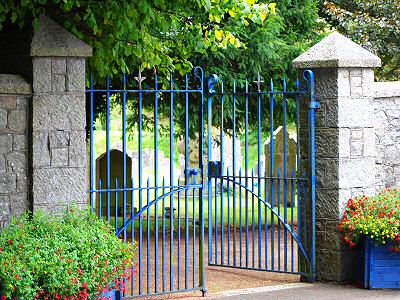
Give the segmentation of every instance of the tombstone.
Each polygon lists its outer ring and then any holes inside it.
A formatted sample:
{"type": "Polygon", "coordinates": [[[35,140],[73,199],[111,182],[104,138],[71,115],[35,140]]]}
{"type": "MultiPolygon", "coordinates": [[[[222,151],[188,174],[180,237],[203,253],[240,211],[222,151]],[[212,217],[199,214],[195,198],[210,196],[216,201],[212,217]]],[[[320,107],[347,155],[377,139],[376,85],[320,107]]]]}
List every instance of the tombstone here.
{"type": "MultiPolygon", "coordinates": [[[[274,132],[274,164],[273,168],[274,172],[274,177],[277,177],[278,167],[280,170],[280,177],[283,178],[283,177],[290,178],[292,177],[292,170],[296,171],[296,163],[297,144],[296,137],[292,137],[286,131],[286,153],[287,157],[286,168],[286,175],[283,173],[284,169],[284,136],[285,134],[282,126],[279,126],[274,132]]],[[[269,137],[264,144],[265,162],[265,168],[266,176],[269,177],[271,169],[270,139],[269,137]]],[[[292,191],[291,182],[287,180],[287,206],[291,206],[292,198],[291,200],[292,191]]],[[[282,206],[284,202],[284,180],[280,180],[280,202],[282,206]]],[[[277,206],[278,199],[278,195],[277,180],[274,180],[274,205],[277,206]]]]}
{"type": "MultiPolygon", "coordinates": [[[[102,190],[111,189],[115,189],[116,183],[116,178],[118,181],[118,187],[123,189],[124,178],[124,156],[123,152],[118,149],[110,149],[110,186],[107,188],[107,152],[100,155],[96,160],[96,188],[99,189],[99,182],[101,179],[102,185],[102,190]]],[[[123,212],[124,202],[124,192],[102,192],[100,198],[100,193],[96,193],[96,208],[99,214],[100,202],[101,199],[102,216],[107,216],[107,204],[109,198],[110,204],[110,216],[115,218],[117,194],[118,196],[118,216],[123,218],[124,210],[123,212]]],[[[126,155],[126,187],[131,189],[132,167],[132,159],[127,152],[126,155]]],[[[132,197],[131,192],[125,192],[126,200],[126,216],[129,217],[132,211],[131,202],[132,197]]]]}
{"type": "MultiPolygon", "coordinates": [[[[226,174],[228,167],[230,174],[232,174],[233,166],[233,137],[225,134],[224,139],[224,171],[226,174]]],[[[199,168],[199,142],[198,137],[194,139],[190,139],[189,144],[189,168],[199,168]]],[[[212,161],[221,161],[221,146],[219,132],[219,128],[214,128],[213,131],[212,156],[212,161]]],[[[241,148],[240,139],[236,136],[235,141],[236,152],[235,159],[236,174],[238,173],[241,166],[241,148]]],[[[179,153],[184,156],[185,154],[185,143],[184,139],[179,139],[179,153]]],[[[204,158],[203,160],[204,166],[207,166],[208,161],[207,146],[208,145],[204,145],[204,158]]],[[[184,159],[183,161],[183,167],[181,164],[181,172],[184,172],[184,159]]]]}

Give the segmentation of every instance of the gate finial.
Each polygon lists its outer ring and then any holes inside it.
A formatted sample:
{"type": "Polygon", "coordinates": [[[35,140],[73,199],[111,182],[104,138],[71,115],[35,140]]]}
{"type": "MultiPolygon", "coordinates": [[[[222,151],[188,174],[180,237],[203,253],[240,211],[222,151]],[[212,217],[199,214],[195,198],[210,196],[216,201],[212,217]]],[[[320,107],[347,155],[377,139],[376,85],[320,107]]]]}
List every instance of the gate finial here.
{"type": "Polygon", "coordinates": [[[138,76],[133,78],[139,83],[139,88],[141,91],[142,87],[142,83],[146,78],[147,77],[142,77],[141,71],[139,69],[138,76]]]}
{"type": "Polygon", "coordinates": [[[257,77],[257,81],[255,81],[253,82],[257,84],[258,93],[259,92],[261,92],[261,83],[265,82],[262,80],[261,79],[260,72],[258,72],[257,77]]]}

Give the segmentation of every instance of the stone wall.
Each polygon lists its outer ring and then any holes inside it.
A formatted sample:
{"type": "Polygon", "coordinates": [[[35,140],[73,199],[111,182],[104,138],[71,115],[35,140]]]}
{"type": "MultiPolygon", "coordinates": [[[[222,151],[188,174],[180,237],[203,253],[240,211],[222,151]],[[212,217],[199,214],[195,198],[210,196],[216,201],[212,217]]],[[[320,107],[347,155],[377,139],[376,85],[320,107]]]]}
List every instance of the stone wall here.
{"type": "Polygon", "coordinates": [[[378,82],[374,84],[375,95],[374,104],[375,118],[376,156],[376,184],[378,189],[389,187],[400,186],[400,82],[378,82]]]}
{"type": "Polygon", "coordinates": [[[29,208],[28,157],[28,128],[27,124],[29,107],[31,98],[31,86],[21,76],[15,75],[1,74],[0,77],[0,228],[3,228],[8,222],[12,216],[21,214],[29,208]]]}

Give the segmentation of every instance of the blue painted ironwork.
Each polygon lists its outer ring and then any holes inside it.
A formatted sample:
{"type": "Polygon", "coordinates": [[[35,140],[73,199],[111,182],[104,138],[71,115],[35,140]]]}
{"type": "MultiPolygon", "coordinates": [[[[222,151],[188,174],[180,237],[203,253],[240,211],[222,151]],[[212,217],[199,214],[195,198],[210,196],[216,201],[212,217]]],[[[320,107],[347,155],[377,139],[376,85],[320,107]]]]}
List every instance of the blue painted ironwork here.
{"type": "Polygon", "coordinates": [[[269,90],[263,90],[261,76],[258,74],[254,90],[246,80],[243,91],[238,92],[235,81],[233,85],[233,93],[225,92],[219,78],[213,74],[208,81],[208,138],[209,148],[208,183],[209,227],[209,265],[225,267],[296,274],[303,275],[311,281],[315,280],[315,112],[320,106],[314,98],[314,80],[313,73],[308,70],[304,72],[304,89],[298,80],[293,84],[284,79],[280,82],[270,81],[269,90]],[[296,157],[290,157],[290,161],[296,162],[296,168],[289,164],[289,150],[288,146],[290,135],[296,135],[297,139],[296,157]],[[228,155],[223,149],[227,135],[232,139],[231,163],[226,161],[228,155]],[[214,162],[211,144],[219,144],[221,162],[214,162]],[[235,139],[241,139],[244,151],[239,158],[235,139]],[[228,98],[233,100],[232,111],[223,108],[224,101],[228,98]],[[229,129],[224,123],[224,113],[231,116],[232,125],[229,129]],[[276,141],[274,135],[277,128],[284,134],[282,140],[276,141]],[[257,113],[257,123],[250,124],[249,114],[257,113]],[[304,154],[299,143],[308,143],[308,148],[304,154]],[[212,126],[219,128],[219,134],[214,136],[212,126]],[[297,87],[294,91],[288,90],[289,84],[297,87]],[[262,159],[263,149],[270,154],[262,159]],[[243,130],[237,131],[239,121],[243,126],[243,130]],[[237,112],[241,112],[242,121],[238,118],[237,112]],[[256,154],[256,158],[249,155],[251,151],[256,154]],[[214,214],[214,223],[209,215],[214,214]],[[263,140],[267,139],[269,143],[265,145],[263,140]],[[222,170],[215,171],[220,165],[222,170]],[[229,247],[224,247],[224,243],[228,243],[229,247]],[[253,129],[257,135],[254,139],[253,129]],[[232,248],[229,242],[233,239],[232,248]]]}
{"type": "Polygon", "coordinates": [[[123,299],[135,297],[197,290],[207,292],[205,264],[224,267],[304,275],[311,281],[315,280],[315,112],[319,104],[314,98],[314,74],[308,70],[304,72],[305,89],[298,80],[293,84],[284,79],[276,84],[271,79],[268,90],[263,89],[263,82],[258,73],[255,90],[246,80],[242,91],[233,81],[233,93],[224,91],[223,83],[216,74],[210,76],[205,87],[203,69],[196,67],[193,76],[186,75],[182,86],[170,76],[168,89],[165,82],[161,84],[155,73],[152,85],[140,72],[133,79],[123,74],[121,88],[112,86],[108,77],[106,89],[96,89],[92,78],[88,91],[91,111],[90,170],[90,201],[92,210],[115,227],[116,234],[127,242],[139,244],[132,275],[137,272],[127,283],[127,291],[122,295],[123,299]],[[175,125],[175,116],[184,113],[183,141],[184,145],[184,171],[181,177],[176,174],[175,149],[178,143],[175,125]],[[160,129],[167,126],[169,153],[165,153],[169,160],[168,167],[160,167],[160,129]],[[122,165],[119,177],[114,174],[111,152],[116,137],[122,145],[122,165]],[[144,148],[144,117],[153,116],[152,139],[154,146],[151,152],[144,148]],[[105,101],[105,132],[96,127],[95,101],[105,101]],[[106,164],[104,176],[100,176],[96,150],[103,133],[106,164]],[[289,166],[288,145],[289,133],[297,136],[296,167],[289,166]],[[189,159],[192,135],[198,141],[199,163],[192,166],[189,159]],[[282,156],[278,156],[274,132],[281,125],[283,132],[282,156]],[[196,104],[199,115],[198,129],[192,129],[190,111],[196,104]],[[147,174],[144,167],[144,154],[152,153],[152,174],[147,174]],[[122,129],[112,128],[111,119],[117,115],[113,107],[120,111],[122,129]],[[129,138],[137,139],[137,154],[129,156],[128,144],[129,138]],[[161,123],[160,104],[169,107],[169,118],[161,123]],[[136,126],[128,126],[128,114],[132,114],[132,106],[137,113],[136,126]],[[135,160],[134,176],[128,174],[130,158],[135,160]],[[144,103],[153,103],[153,111],[146,111],[144,103]],[[245,150],[239,158],[239,140],[245,150]],[[252,125],[250,120],[254,112],[258,121],[252,125]],[[299,145],[309,143],[305,154],[299,145]],[[294,91],[287,90],[290,84],[297,86],[294,91]],[[204,257],[207,238],[208,258],[204,257]],[[230,100],[233,106],[224,107],[230,100]],[[204,202],[205,191],[209,200],[204,202]],[[268,162],[265,151],[269,152],[268,162]]]}

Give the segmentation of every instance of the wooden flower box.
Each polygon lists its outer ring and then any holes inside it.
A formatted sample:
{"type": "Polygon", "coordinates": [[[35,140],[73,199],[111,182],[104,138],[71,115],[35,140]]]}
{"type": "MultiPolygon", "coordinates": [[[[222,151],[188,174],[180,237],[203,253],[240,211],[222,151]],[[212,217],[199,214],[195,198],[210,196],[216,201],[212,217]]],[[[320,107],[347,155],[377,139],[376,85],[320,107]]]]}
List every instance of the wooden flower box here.
{"type": "Polygon", "coordinates": [[[361,255],[358,256],[358,273],[357,280],[360,285],[365,288],[372,289],[388,288],[395,289],[400,289],[400,253],[391,251],[389,250],[392,245],[375,245],[373,241],[369,238],[366,238],[363,242],[360,248],[361,255]]]}

